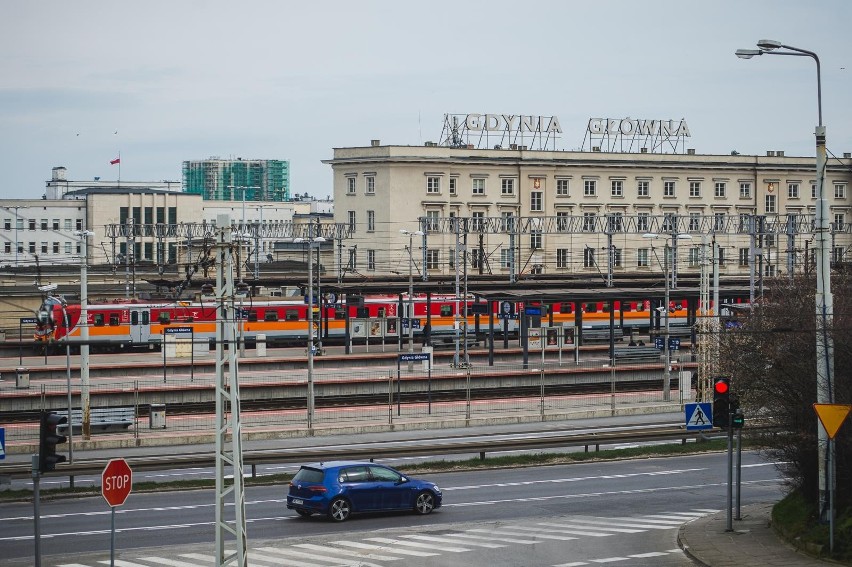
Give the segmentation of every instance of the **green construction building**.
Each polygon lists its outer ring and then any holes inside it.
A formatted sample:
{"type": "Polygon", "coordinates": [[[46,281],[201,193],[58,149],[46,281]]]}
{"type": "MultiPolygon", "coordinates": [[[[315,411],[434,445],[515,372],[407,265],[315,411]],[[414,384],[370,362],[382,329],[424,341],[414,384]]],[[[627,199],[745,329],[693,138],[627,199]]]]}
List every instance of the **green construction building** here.
{"type": "Polygon", "coordinates": [[[259,160],[210,158],[206,160],[184,161],[182,165],[182,186],[185,193],[201,195],[203,200],[235,201],[289,201],[290,194],[289,161],[279,160],[259,160]]]}

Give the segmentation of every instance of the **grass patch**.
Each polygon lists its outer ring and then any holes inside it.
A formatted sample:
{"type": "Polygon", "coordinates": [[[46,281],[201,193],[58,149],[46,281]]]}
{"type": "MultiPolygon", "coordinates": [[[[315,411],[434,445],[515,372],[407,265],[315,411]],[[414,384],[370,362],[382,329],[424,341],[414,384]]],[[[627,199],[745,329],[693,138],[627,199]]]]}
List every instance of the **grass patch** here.
{"type": "MultiPolygon", "coordinates": [[[[543,466],[581,462],[682,455],[725,450],[728,444],[723,438],[682,444],[665,444],[585,452],[553,453],[534,453],[470,459],[462,460],[440,460],[406,465],[399,470],[408,474],[422,474],[496,468],[543,466]]],[[[137,482],[133,484],[133,492],[148,492],[211,489],[215,487],[215,479],[193,479],[162,482],[137,482]]],[[[65,487],[45,489],[40,490],[41,498],[46,500],[54,498],[100,496],[100,486],[65,487]]],[[[245,486],[282,485],[282,489],[292,478],[293,474],[276,474],[244,478],[245,486]]],[[[0,501],[32,500],[32,490],[0,490],[0,501]]],[[[226,486],[232,483],[226,480],[226,486]]]]}
{"type": "Polygon", "coordinates": [[[772,516],[773,526],[789,541],[809,554],[823,558],[828,558],[846,565],[852,565],[852,510],[848,509],[837,511],[834,529],[834,552],[830,554],[829,525],[819,523],[817,504],[807,500],[800,491],[793,491],[773,507],[772,516]]]}

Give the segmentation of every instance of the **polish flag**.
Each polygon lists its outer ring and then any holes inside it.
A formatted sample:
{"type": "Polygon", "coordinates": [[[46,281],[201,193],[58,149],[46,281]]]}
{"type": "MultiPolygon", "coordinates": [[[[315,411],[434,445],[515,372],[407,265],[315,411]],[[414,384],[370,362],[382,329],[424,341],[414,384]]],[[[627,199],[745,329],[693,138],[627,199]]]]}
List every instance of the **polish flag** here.
{"type": "Polygon", "coordinates": [[[111,165],[120,164],[120,158],[116,158],[112,160],[110,162],[111,165]]]}

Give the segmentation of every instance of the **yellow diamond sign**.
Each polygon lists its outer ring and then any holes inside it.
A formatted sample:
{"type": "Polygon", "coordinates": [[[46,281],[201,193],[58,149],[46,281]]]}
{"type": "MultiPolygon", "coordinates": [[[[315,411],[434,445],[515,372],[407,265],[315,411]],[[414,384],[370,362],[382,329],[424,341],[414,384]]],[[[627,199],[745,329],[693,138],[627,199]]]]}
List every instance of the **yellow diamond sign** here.
{"type": "Polygon", "coordinates": [[[829,438],[833,440],[839,429],[852,409],[852,404],[823,404],[815,403],[813,406],[829,438]]]}

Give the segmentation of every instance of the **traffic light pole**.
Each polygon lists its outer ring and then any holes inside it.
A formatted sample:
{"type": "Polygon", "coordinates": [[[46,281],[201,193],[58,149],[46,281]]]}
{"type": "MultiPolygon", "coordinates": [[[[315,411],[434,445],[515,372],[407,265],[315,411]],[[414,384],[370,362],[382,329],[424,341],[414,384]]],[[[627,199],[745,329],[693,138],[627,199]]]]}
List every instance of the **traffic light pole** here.
{"type": "Polygon", "coordinates": [[[732,508],[733,476],[733,429],[729,423],[727,427],[727,435],[728,439],[727,448],[727,507],[726,532],[733,532],[732,521],[732,508]]]}
{"type": "Polygon", "coordinates": [[[32,455],[32,474],[33,486],[34,524],[34,562],[35,567],[41,567],[40,532],[40,472],[39,468],[40,464],[39,455],[32,455]]]}

